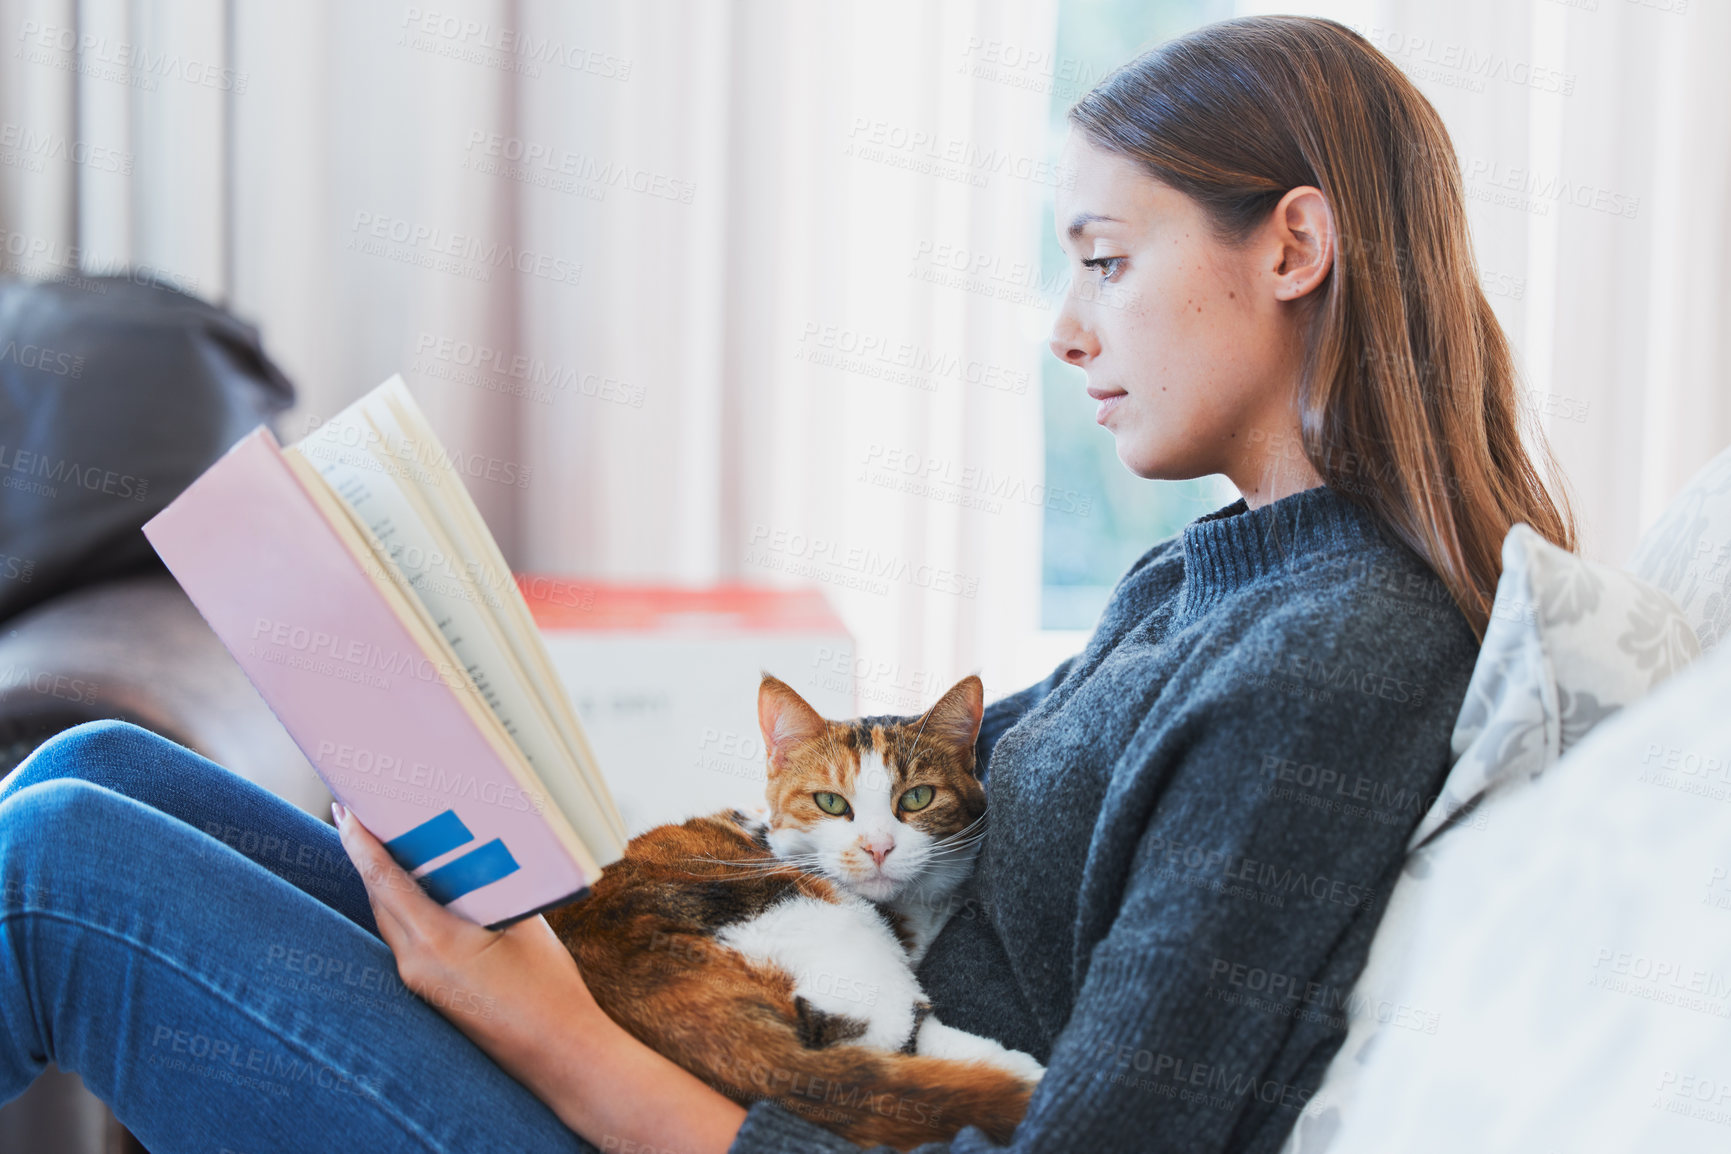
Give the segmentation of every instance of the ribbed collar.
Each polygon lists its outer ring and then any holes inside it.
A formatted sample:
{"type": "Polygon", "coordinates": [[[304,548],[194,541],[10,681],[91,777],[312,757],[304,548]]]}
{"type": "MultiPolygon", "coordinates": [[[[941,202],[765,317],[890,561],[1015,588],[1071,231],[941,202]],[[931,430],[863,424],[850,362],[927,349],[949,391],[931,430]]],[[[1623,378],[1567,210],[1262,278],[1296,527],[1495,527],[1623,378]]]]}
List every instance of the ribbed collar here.
{"type": "Polygon", "coordinates": [[[1323,485],[1291,494],[1252,511],[1242,499],[1193,521],[1183,529],[1184,580],[1180,595],[1179,616],[1189,620],[1235,590],[1270,573],[1290,567],[1294,560],[1321,551],[1370,543],[1381,539],[1374,515],[1349,498],[1323,485]]]}

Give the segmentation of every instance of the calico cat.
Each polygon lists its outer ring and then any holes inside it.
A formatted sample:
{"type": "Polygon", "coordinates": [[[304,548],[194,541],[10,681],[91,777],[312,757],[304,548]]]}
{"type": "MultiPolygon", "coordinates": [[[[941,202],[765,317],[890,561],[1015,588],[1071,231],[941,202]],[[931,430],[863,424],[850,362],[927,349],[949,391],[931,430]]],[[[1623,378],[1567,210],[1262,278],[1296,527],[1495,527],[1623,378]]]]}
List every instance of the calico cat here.
{"type": "Polygon", "coordinates": [[[550,913],[547,919],[576,960],[602,1008],[632,1034],[741,1105],[767,1098],[858,1143],[902,1148],[947,1139],[969,1124],[1004,1142],[1019,1121],[1043,1069],[1031,1056],[939,1023],[922,993],[914,971],[948,914],[950,896],[971,871],[984,826],[985,794],[974,772],[974,745],[982,717],[983,686],[977,677],[964,678],[923,715],[828,722],[783,682],[764,674],[757,703],[768,767],[767,810],[726,812],[653,829],[632,839],[622,860],[607,868],[587,898],[550,913]]]}

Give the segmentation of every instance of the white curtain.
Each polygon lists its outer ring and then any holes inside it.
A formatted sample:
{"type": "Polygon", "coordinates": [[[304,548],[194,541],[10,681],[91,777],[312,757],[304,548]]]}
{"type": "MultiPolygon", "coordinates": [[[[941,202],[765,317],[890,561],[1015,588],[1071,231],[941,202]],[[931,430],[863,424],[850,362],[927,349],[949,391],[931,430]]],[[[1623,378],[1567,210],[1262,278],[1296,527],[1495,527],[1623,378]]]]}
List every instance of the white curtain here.
{"type": "MultiPolygon", "coordinates": [[[[0,0],[0,260],[14,274],[143,267],[253,319],[302,396],[283,431],[292,438],[392,372],[401,371],[469,472],[472,490],[514,565],[527,570],[640,581],[821,583],[856,634],[867,680],[909,703],[974,668],[999,692],[1037,675],[1052,654],[1038,632],[1041,466],[1039,378],[1053,294],[1037,273],[1056,148],[1046,129],[1057,0],[921,2],[443,0],[435,6],[263,0],[0,0]]],[[[1690,471],[1731,439],[1731,221],[1730,5],[1693,0],[1340,0],[1309,7],[1356,24],[1406,67],[1444,114],[1467,171],[1479,258],[1575,493],[1590,553],[1617,562],[1690,471]]]]}
{"type": "Polygon", "coordinates": [[[202,0],[4,0],[0,27],[26,55],[5,70],[4,118],[112,150],[120,172],[62,158],[36,172],[0,167],[0,223],[56,244],[14,271],[145,266],[252,319],[301,391],[290,438],[399,369],[470,473],[471,489],[514,565],[527,570],[646,581],[822,583],[854,632],[878,700],[919,697],[973,668],[1004,689],[1037,665],[1040,444],[1038,377],[1047,322],[1040,306],[997,299],[1037,268],[1042,196],[1050,191],[1046,95],[1014,70],[982,81],[968,71],[995,44],[1033,55],[1051,47],[1054,0],[951,4],[481,2],[398,5],[202,0]],[[979,257],[990,266],[957,288],[936,279],[979,257]]]}
{"type": "Polygon", "coordinates": [[[1487,292],[1520,354],[1527,391],[1569,482],[1588,555],[1619,565],[1688,477],[1731,439],[1731,88],[1731,4],[1708,0],[1323,0],[1309,4],[1242,4],[1244,11],[1300,11],[1337,18],[1357,28],[1401,65],[1440,111],[1461,159],[1475,241],[1487,292]]]}

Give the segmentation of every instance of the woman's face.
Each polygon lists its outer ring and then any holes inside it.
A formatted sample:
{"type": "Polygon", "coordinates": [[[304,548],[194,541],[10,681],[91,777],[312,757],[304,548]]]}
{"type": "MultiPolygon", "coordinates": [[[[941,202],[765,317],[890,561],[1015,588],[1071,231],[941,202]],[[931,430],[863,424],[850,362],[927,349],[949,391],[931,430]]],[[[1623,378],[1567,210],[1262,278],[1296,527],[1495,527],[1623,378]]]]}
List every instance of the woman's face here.
{"type": "MultiPolygon", "coordinates": [[[[1178,480],[1224,472],[1253,505],[1319,482],[1296,450],[1298,429],[1295,394],[1303,346],[1291,303],[1321,278],[1304,281],[1304,221],[1293,231],[1289,193],[1264,227],[1239,246],[1217,241],[1200,205],[1122,157],[1103,151],[1073,130],[1064,153],[1075,174],[1073,188],[1056,190],[1056,223],[1061,245],[1071,257],[1074,281],[1050,338],[1055,356],[1086,371],[1088,395],[1098,402],[1096,420],[1113,434],[1119,458],[1135,475],[1178,480]],[[1279,474],[1292,469],[1296,457],[1306,478],[1282,486],[1279,474]]],[[[1311,210],[1327,214],[1319,193],[1311,210]]]]}

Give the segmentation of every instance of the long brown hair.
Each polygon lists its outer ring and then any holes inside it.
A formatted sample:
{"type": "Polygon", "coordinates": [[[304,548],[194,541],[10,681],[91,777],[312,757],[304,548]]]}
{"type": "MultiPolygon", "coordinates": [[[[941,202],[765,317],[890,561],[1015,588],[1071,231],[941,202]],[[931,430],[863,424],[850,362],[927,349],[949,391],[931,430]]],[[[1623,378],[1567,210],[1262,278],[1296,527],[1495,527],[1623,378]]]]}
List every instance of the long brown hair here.
{"type": "MultiPolygon", "coordinates": [[[[1266,220],[1284,193],[1300,185],[1320,188],[1334,217],[1336,241],[1332,270],[1308,301],[1306,361],[1298,392],[1303,454],[1329,486],[1362,503],[1432,567],[1482,638],[1500,574],[1501,543],[1512,524],[1523,521],[1563,549],[1575,549],[1575,527],[1565,494],[1553,499],[1523,444],[1513,356],[1482,289],[1469,238],[1458,161],[1439,115],[1412,83],[1361,36],[1328,19],[1281,16],[1240,18],[1209,25],[1144,54],[1108,76],[1071,109],[1068,117],[1096,146],[1125,157],[1203,206],[1223,241],[1241,241],[1266,220]]],[[[1524,431],[1552,477],[1559,475],[1542,433],[1534,422],[1524,431]]]]}

